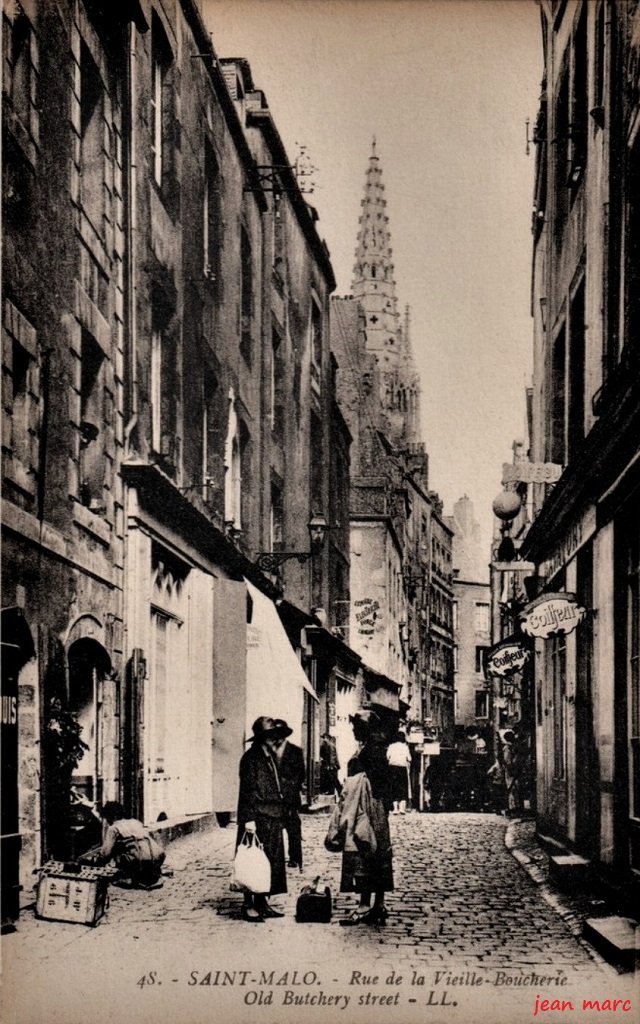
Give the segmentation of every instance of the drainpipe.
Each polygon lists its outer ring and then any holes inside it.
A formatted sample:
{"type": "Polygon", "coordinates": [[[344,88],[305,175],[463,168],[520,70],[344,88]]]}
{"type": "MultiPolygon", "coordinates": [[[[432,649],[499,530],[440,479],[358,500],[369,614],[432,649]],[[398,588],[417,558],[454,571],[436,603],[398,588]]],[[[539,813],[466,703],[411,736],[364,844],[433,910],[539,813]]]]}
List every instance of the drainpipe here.
{"type": "Polygon", "coordinates": [[[129,22],[127,29],[128,40],[127,51],[126,88],[124,139],[126,149],[125,170],[125,195],[126,239],[125,243],[127,331],[128,365],[128,407],[129,417],[124,432],[124,451],[125,459],[130,453],[131,436],[137,424],[138,416],[137,341],[137,276],[136,272],[137,206],[136,128],[137,87],[136,64],[137,60],[136,41],[136,28],[133,22],[129,22]]]}

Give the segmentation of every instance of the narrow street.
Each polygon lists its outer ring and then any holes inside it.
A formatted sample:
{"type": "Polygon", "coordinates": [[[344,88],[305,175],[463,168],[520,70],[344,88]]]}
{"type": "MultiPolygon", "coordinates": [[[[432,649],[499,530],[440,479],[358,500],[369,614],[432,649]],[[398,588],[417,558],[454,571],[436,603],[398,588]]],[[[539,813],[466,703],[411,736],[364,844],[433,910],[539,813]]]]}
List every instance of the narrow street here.
{"type": "Polygon", "coordinates": [[[337,923],[355,899],[338,894],[332,924],[298,925],[292,918],[300,886],[317,874],[337,892],[341,857],[325,852],[322,841],[328,820],[324,814],[303,819],[307,865],[302,876],[289,872],[290,895],[278,900],[287,917],[255,926],[238,920],[240,896],[228,890],[235,832],[233,828],[192,836],[171,845],[166,866],[173,874],[159,891],[128,891],[112,887],[109,911],[96,929],[36,920],[29,909],[21,916],[18,932],[5,942],[4,976],[6,1005],[15,1007],[14,1021],[79,1024],[91,1004],[93,1020],[153,1021],[161,1013],[194,1024],[215,1018],[240,1022],[258,1019],[268,1024],[304,1019],[323,1021],[342,1011],[347,1020],[402,1021],[415,1014],[433,1022],[533,1019],[536,998],[571,1001],[575,1011],[542,1019],[584,1020],[605,1018],[582,1010],[582,999],[629,998],[632,981],[598,962],[577,940],[504,845],[506,822],[494,814],[392,815],[396,889],[388,900],[390,915],[386,928],[343,928],[337,923]]]}

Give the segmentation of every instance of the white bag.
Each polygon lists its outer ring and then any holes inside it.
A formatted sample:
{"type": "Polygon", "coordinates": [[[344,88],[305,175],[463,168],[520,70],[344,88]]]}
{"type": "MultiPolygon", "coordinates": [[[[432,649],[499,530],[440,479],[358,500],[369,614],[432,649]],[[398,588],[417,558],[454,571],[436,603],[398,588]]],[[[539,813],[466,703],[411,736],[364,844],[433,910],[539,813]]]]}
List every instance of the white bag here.
{"type": "Polygon", "coordinates": [[[271,887],[271,866],[260,841],[255,833],[249,833],[245,832],[236,852],[234,863],[234,878],[236,885],[250,892],[260,894],[268,894],[271,887]]]}

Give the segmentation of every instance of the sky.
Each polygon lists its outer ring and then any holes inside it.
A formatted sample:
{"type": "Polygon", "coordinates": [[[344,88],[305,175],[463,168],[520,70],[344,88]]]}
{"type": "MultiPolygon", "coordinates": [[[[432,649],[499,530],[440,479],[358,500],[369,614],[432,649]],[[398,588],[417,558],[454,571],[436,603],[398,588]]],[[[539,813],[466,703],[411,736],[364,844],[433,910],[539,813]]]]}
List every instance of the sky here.
{"type": "Polygon", "coordinates": [[[292,163],[304,145],[314,167],[315,192],[307,197],[319,212],[318,230],[329,246],[339,295],[350,294],[360,205],[373,135],[385,185],[399,308],[410,305],[412,346],[422,382],[422,433],[429,455],[429,487],[439,492],[449,514],[456,499],[466,493],[472,498],[487,552],[493,521],[491,502],[501,489],[501,464],[512,459],[512,441],[525,435],[524,391],[531,374],[532,322],[530,317],[531,223],[534,154],[526,155],[526,119],[535,120],[542,76],[542,52],[538,9],[534,0],[202,0],[202,8],[218,56],[248,58],[256,87],[263,90],[292,163]]]}

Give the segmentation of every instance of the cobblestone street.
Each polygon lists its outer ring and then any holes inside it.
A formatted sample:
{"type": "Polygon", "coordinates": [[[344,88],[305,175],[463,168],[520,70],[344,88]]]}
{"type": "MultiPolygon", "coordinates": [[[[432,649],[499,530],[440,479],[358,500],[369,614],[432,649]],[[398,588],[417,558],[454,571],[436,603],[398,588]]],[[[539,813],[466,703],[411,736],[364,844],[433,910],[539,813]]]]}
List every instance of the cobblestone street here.
{"type": "Polygon", "coordinates": [[[68,1024],[86,1020],[155,1021],[159,1010],[189,1023],[210,1020],[214,1014],[239,1023],[260,1017],[267,1024],[304,1019],[324,1021],[346,1010],[345,1019],[384,1021],[475,1021],[482,1006],[493,1020],[532,1019],[535,997],[573,1000],[577,1015],[565,1011],[562,1020],[591,1020],[581,1009],[583,998],[620,998],[634,983],[601,963],[573,935],[504,845],[506,821],[492,815],[470,814],[416,815],[392,816],[396,888],[388,900],[390,915],[386,928],[340,928],[338,920],[356,899],[338,894],[332,924],[300,925],[293,921],[295,899],[302,884],[317,874],[337,892],[341,857],[325,853],[322,842],[328,819],[323,814],[303,819],[307,866],[302,876],[289,871],[289,895],[278,900],[287,917],[255,926],[238,920],[241,897],[228,889],[235,831],[232,827],[179,840],[168,849],[167,869],[173,871],[161,890],[145,892],[112,888],[109,911],[96,929],[36,920],[30,910],[22,914],[18,933],[4,940],[5,998],[14,1009],[6,1020],[68,1024]],[[399,985],[386,983],[392,971],[403,978],[399,985]],[[226,980],[215,972],[230,972],[226,980]]]}

